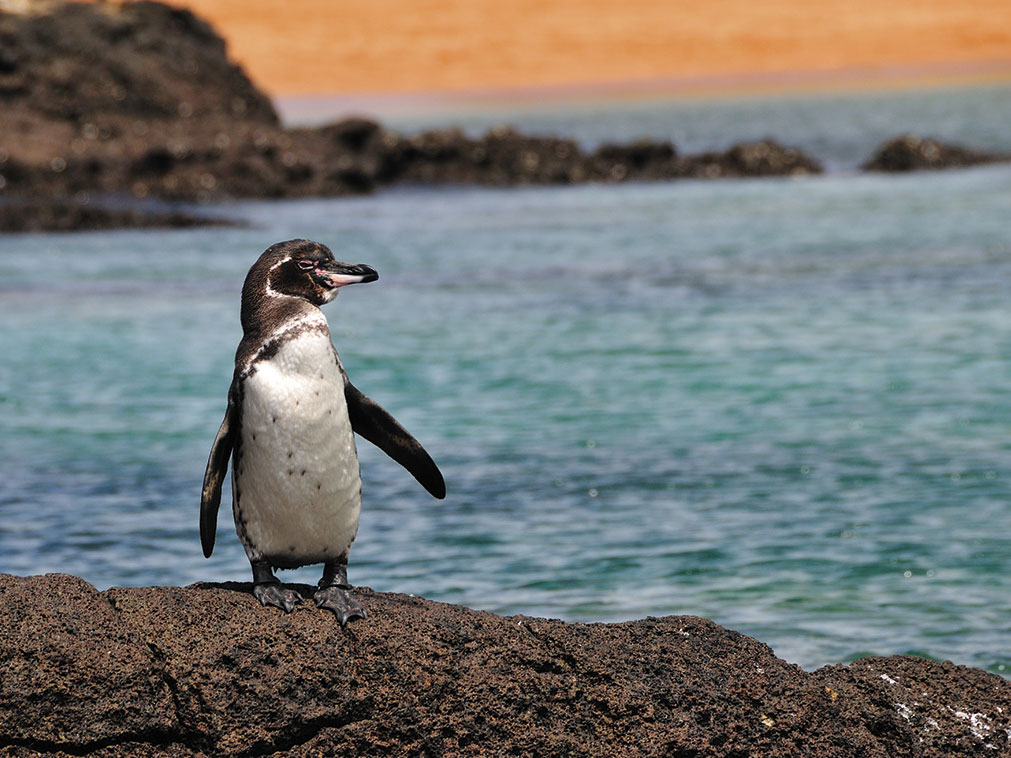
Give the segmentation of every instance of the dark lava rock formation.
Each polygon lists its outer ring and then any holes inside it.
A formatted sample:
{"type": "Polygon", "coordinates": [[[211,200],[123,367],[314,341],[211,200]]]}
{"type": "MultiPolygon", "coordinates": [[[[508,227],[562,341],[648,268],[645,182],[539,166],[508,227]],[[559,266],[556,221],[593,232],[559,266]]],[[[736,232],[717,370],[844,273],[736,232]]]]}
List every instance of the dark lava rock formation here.
{"type": "Polygon", "coordinates": [[[393,183],[451,183],[501,186],[702,177],[788,175],[821,172],[816,161],[769,141],[736,146],[724,153],[680,157],[669,142],[646,140],[624,145],[605,145],[590,154],[572,140],[524,135],[504,126],[474,139],[457,130],[435,130],[408,137],[385,129],[371,120],[356,118],[317,128],[283,129],[268,98],[228,59],[225,44],[210,26],[188,11],[153,2],[62,3],[39,0],[22,13],[0,11],[0,229],[38,228],[51,216],[70,226],[74,213],[41,213],[33,221],[1,219],[14,213],[4,198],[33,199],[19,210],[23,216],[45,200],[69,208],[127,196],[189,202],[239,198],[271,198],[362,194],[393,183]]]}
{"type": "Polygon", "coordinates": [[[130,131],[131,119],[156,119],[179,124],[239,120],[278,126],[278,118],[269,100],[251,84],[239,67],[227,61],[224,42],[209,25],[188,11],[153,2],[81,4],[35,2],[25,14],[0,14],[0,92],[8,109],[19,111],[19,116],[77,126],[91,123],[97,130],[96,138],[122,136],[130,131]]]}
{"type": "MultiPolygon", "coordinates": [[[[38,0],[19,13],[0,10],[0,231],[220,223],[186,211],[152,212],[145,203],[131,204],[131,199],[192,203],[245,198],[288,198],[363,194],[394,184],[449,184],[501,186],[806,175],[823,171],[817,160],[768,139],[697,155],[682,155],[670,141],[645,139],[625,144],[606,143],[589,152],[572,139],[526,135],[504,126],[475,138],[453,128],[403,136],[365,118],[353,118],[316,128],[283,128],[270,101],[227,56],[225,43],[210,26],[189,11],[150,1],[78,3],[38,0]]],[[[883,146],[865,169],[887,171],[948,167],[1011,159],[914,137],[902,137],[883,146]]]]}
{"type": "Polygon", "coordinates": [[[766,645],[696,617],[672,617],[615,624],[574,624],[520,616],[504,617],[409,596],[358,591],[370,615],[342,632],[332,615],[305,603],[289,615],[258,605],[244,584],[198,585],[185,588],[115,588],[100,593],[81,579],[60,574],[25,578],[0,575],[0,755],[22,758],[46,756],[517,756],[878,757],[882,758],[1011,755],[1011,682],[981,671],[909,657],[870,658],[809,673],[778,659],[766,645]]]}
{"type": "Polygon", "coordinates": [[[977,165],[1011,161],[1011,155],[985,152],[950,144],[946,144],[934,139],[911,135],[904,135],[890,140],[878,148],[872,157],[862,167],[865,171],[902,172],[921,170],[935,170],[967,167],[977,165]]]}

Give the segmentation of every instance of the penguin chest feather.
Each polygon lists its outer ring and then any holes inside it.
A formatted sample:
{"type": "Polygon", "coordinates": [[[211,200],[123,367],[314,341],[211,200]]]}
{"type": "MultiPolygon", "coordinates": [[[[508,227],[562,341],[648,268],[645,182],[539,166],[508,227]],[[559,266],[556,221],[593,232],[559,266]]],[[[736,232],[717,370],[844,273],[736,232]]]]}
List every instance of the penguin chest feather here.
{"type": "Polygon", "coordinates": [[[239,535],[251,560],[266,559],[276,567],[292,567],[336,559],[349,548],[357,532],[361,502],[361,483],[357,454],[344,393],[344,381],[327,331],[317,330],[283,341],[271,357],[257,361],[242,384],[241,435],[233,468],[233,511],[239,535]]]}

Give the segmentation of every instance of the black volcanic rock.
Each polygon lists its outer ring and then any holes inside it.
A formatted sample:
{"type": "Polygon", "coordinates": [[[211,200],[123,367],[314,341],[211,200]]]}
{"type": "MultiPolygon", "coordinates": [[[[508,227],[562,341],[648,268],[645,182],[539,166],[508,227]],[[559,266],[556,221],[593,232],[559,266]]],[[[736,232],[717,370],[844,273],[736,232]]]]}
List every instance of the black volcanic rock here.
{"type": "Polygon", "coordinates": [[[914,135],[904,135],[890,140],[879,147],[874,154],[862,167],[865,171],[898,172],[959,168],[990,163],[1007,162],[1011,161],[1011,155],[985,152],[950,144],[946,144],[931,138],[925,138],[914,135]]]}
{"type": "Polygon", "coordinates": [[[677,152],[672,142],[641,139],[627,144],[606,143],[599,146],[591,157],[594,174],[604,180],[619,181],[626,179],[651,180],[663,180],[678,177],[677,152]]]}
{"type": "Polygon", "coordinates": [[[112,2],[55,4],[39,3],[25,14],[0,13],[0,98],[7,112],[21,111],[77,125],[92,124],[97,135],[118,136],[124,128],[124,119],[184,121],[193,125],[209,121],[224,123],[233,119],[277,126],[279,122],[271,102],[249,80],[240,68],[227,60],[224,42],[209,25],[189,11],[155,2],[117,3],[112,2]]]}
{"type": "MultiPolygon", "coordinates": [[[[87,228],[148,222],[132,210],[113,211],[116,197],[202,202],[239,198],[289,198],[364,194],[395,184],[449,184],[503,186],[806,175],[820,173],[823,167],[809,155],[770,139],[734,145],[726,151],[685,155],[668,140],[641,139],[627,143],[606,143],[590,152],[570,138],[526,135],[504,125],[474,138],[457,129],[436,129],[409,136],[390,131],[371,119],[355,117],[316,128],[283,129],[269,100],[227,56],[225,43],[208,24],[189,11],[153,2],[66,2],[39,0],[20,13],[0,10],[0,199],[5,229],[87,228]]],[[[874,171],[903,171],[957,167],[1011,160],[1011,156],[988,153],[907,135],[885,143],[862,168],[874,171]]],[[[152,223],[190,223],[178,215],[152,223]]]]}
{"type": "Polygon", "coordinates": [[[36,2],[23,13],[0,11],[0,170],[0,194],[67,205],[81,192],[92,196],[128,192],[142,198],[155,194],[166,198],[209,199],[219,193],[217,177],[207,170],[232,145],[253,142],[254,135],[264,133],[274,141],[281,128],[272,104],[226,56],[225,44],[210,26],[189,11],[154,2],[96,3],[36,2]]]}
{"type": "Polygon", "coordinates": [[[770,138],[754,143],[738,143],[723,153],[711,152],[683,157],[680,161],[680,175],[684,177],[703,178],[798,176],[822,173],[823,169],[819,163],[799,150],[783,146],[770,138]]]}
{"type": "Polygon", "coordinates": [[[520,616],[504,617],[413,597],[357,590],[370,615],[342,631],[332,615],[306,602],[289,615],[258,605],[245,584],[197,585],[186,588],[115,588],[100,593],[80,579],[62,575],[22,578],[0,575],[0,755],[24,757],[45,755],[158,756],[246,756],[280,754],[296,756],[620,756],[653,755],[724,757],[917,758],[1011,754],[1011,682],[978,670],[909,657],[873,658],[808,673],[775,657],[766,645],[700,618],[672,617],[615,624],[574,624],[520,616]]]}
{"type": "Polygon", "coordinates": [[[394,147],[398,154],[397,165],[399,170],[390,174],[389,181],[431,184],[478,184],[494,186],[510,186],[536,184],[563,184],[590,179],[585,163],[585,157],[574,140],[524,135],[509,127],[493,128],[479,139],[468,138],[460,129],[432,130],[413,135],[394,147]]]}
{"type": "MultiPolygon", "coordinates": [[[[726,176],[776,175],[820,170],[812,160],[772,143],[735,147],[729,153],[681,157],[669,141],[639,140],[626,145],[607,143],[589,155],[572,139],[526,135],[504,126],[473,139],[457,129],[432,130],[408,137],[360,116],[317,128],[283,129],[269,100],[227,56],[226,45],[209,25],[188,11],[153,2],[52,2],[29,4],[27,13],[0,11],[0,197],[4,202],[2,229],[97,228],[122,221],[125,226],[148,223],[133,210],[113,211],[106,200],[128,194],[140,199],[201,202],[238,198],[281,198],[362,194],[396,183],[509,186],[726,176]]],[[[154,223],[189,223],[177,215],[154,223]]]]}

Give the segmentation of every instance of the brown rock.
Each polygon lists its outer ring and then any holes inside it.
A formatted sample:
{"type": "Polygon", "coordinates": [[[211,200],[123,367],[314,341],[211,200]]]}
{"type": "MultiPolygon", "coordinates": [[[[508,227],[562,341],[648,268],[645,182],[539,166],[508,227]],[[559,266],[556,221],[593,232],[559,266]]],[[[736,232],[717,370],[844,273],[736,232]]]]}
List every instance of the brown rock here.
{"type": "MultiPolygon", "coordinates": [[[[124,195],[201,203],[237,198],[272,198],[367,194],[394,183],[453,184],[504,186],[733,177],[787,176],[822,172],[814,158],[770,140],[738,144],[723,152],[681,156],[670,141],[645,139],[625,144],[605,144],[588,154],[572,139],[524,134],[503,126],[474,139],[457,129],[433,130],[410,136],[392,133],[370,119],[355,117],[314,129],[283,129],[270,101],[227,56],[226,44],[209,25],[189,11],[154,2],[66,2],[38,0],[21,13],[0,10],[0,231],[191,223],[178,214],[157,218],[136,210],[90,202],[124,195]]],[[[914,137],[902,137],[883,146],[865,169],[895,171],[971,165],[1010,158],[914,137]]]]}
{"type": "Polygon", "coordinates": [[[457,129],[434,130],[407,137],[388,131],[372,120],[356,117],[314,129],[283,129],[269,100],[228,57],[224,42],[209,25],[189,11],[154,2],[52,2],[29,3],[26,13],[0,12],[0,230],[83,228],[186,223],[177,217],[149,220],[137,211],[89,201],[124,196],[207,203],[232,198],[272,198],[365,194],[392,183],[467,184],[502,186],[701,177],[773,175],[818,170],[814,162],[771,142],[735,148],[725,155],[680,158],[669,141],[640,140],[626,145],[608,144],[588,156],[573,139],[526,135],[502,126],[475,140],[457,129]]]}
{"type": "Polygon", "coordinates": [[[143,735],[146,741],[180,731],[170,685],[161,664],[141,636],[87,583],[73,576],[51,575],[22,579],[1,575],[0,590],[0,745],[22,744],[47,748],[122,741],[143,735]]]}
{"type": "Polygon", "coordinates": [[[599,146],[592,156],[593,168],[595,174],[605,181],[620,181],[625,179],[654,180],[672,179],[678,176],[677,167],[677,152],[671,141],[656,141],[649,139],[640,139],[627,144],[606,143],[599,146]]]}
{"type": "Polygon", "coordinates": [[[385,162],[390,169],[384,176],[385,181],[432,184],[478,184],[496,186],[509,186],[539,184],[562,184],[589,179],[585,156],[573,140],[526,135],[504,126],[493,129],[479,139],[468,138],[460,129],[432,130],[415,135],[399,143],[386,139],[396,157],[385,162]]]}
{"type": "Polygon", "coordinates": [[[685,156],[679,160],[679,174],[684,177],[697,178],[725,178],[787,176],[799,176],[822,173],[823,169],[817,161],[797,149],[782,146],[771,138],[757,142],[736,144],[724,153],[709,152],[697,155],[685,156]]]}
{"type": "Polygon", "coordinates": [[[233,119],[276,126],[279,122],[270,100],[251,83],[242,70],[227,60],[224,40],[205,22],[187,10],[155,2],[101,3],[37,3],[26,13],[0,12],[0,88],[7,114],[19,111],[41,115],[49,119],[94,127],[84,136],[89,139],[108,139],[121,136],[131,119],[183,120],[196,126],[209,121],[224,123],[233,119]]]}
{"type": "Polygon", "coordinates": [[[24,578],[0,577],[0,755],[158,756],[223,755],[364,756],[614,756],[637,755],[720,756],[928,757],[1011,754],[1011,682],[981,671],[909,657],[869,659],[808,673],[775,657],[767,646],[698,617],[673,617],[614,624],[574,624],[519,616],[503,617],[408,596],[358,591],[371,616],[342,631],[331,615],[305,603],[289,615],[258,605],[243,584],[197,585],[186,588],[115,588],[99,594],[79,579],[58,575],[24,578]]]}
{"type": "Polygon", "coordinates": [[[983,164],[1011,161],[1011,155],[984,152],[913,135],[904,135],[890,140],[878,148],[874,155],[861,167],[868,171],[897,172],[959,168],[983,164]]]}

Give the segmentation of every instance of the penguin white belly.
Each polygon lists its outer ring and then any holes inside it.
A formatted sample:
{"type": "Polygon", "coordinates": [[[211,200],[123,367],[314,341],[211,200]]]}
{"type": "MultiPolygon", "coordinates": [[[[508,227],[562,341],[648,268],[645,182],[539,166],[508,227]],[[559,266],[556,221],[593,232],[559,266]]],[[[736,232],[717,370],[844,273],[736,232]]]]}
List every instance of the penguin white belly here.
{"type": "Polygon", "coordinates": [[[281,343],[275,355],[258,363],[243,383],[239,453],[233,467],[233,508],[237,531],[251,561],[265,558],[275,567],[294,567],[336,559],[350,547],[357,533],[361,503],[361,481],[355,443],[344,394],[344,384],[327,331],[313,331],[281,343]]]}

